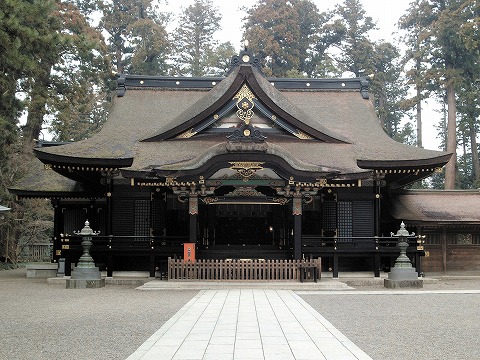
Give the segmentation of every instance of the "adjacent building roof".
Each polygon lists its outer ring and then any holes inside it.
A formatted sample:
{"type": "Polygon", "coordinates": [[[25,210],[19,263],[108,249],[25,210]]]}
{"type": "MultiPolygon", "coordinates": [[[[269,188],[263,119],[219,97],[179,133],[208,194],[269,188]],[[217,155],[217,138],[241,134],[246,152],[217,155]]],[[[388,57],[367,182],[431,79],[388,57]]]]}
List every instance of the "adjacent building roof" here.
{"type": "Polygon", "coordinates": [[[29,170],[28,174],[12,187],[9,188],[9,191],[21,197],[43,197],[47,198],[64,197],[81,197],[87,194],[91,195],[92,191],[87,191],[84,185],[79,182],[63,176],[52,170],[46,170],[44,165],[38,160],[34,158],[29,165],[29,170]]]}
{"type": "Polygon", "coordinates": [[[480,224],[480,190],[474,190],[405,190],[398,194],[391,203],[390,213],[394,218],[405,221],[409,225],[419,225],[423,224],[428,225],[459,224],[480,224]]]}

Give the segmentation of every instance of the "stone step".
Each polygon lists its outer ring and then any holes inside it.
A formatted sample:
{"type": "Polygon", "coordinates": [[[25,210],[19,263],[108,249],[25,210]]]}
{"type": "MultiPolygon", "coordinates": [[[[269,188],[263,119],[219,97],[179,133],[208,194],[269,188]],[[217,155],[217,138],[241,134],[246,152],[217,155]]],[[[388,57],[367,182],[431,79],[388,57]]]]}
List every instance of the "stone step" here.
{"type": "Polygon", "coordinates": [[[303,283],[295,281],[176,281],[152,280],[137,288],[139,290],[154,290],[177,289],[206,290],[204,289],[222,289],[229,288],[236,289],[240,288],[247,289],[245,288],[253,289],[257,288],[264,289],[301,290],[348,290],[353,289],[343,282],[330,279],[323,279],[317,282],[305,282],[303,283]]]}

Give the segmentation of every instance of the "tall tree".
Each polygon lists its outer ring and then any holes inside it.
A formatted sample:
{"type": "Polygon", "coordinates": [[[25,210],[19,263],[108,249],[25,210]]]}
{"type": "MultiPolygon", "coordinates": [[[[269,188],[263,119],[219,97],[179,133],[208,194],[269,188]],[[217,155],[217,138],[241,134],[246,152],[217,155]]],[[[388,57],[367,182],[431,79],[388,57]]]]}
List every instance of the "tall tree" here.
{"type": "Polygon", "coordinates": [[[15,252],[9,251],[18,233],[15,229],[19,224],[12,219],[21,218],[17,205],[6,189],[25,171],[28,160],[18,141],[17,123],[21,112],[25,106],[25,102],[19,100],[17,95],[31,89],[29,79],[38,74],[38,68],[42,66],[42,59],[34,53],[41,46],[49,47],[53,38],[47,29],[52,25],[46,17],[54,8],[54,1],[5,0],[0,3],[0,142],[0,199],[3,205],[7,205],[13,209],[5,215],[9,221],[3,221],[0,228],[2,244],[1,254],[6,262],[15,260],[15,252]]]}
{"type": "Polygon", "coordinates": [[[422,101],[427,98],[431,92],[427,79],[426,72],[429,60],[428,41],[430,40],[427,34],[426,29],[430,19],[424,18],[424,14],[428,13],[429,3],[425,0],[414,0],[407,12],[399,20],[399,28],[408,31],[400,38],[407,47],[403,60],[407,80],[408,84],[414,86],[415,90],[414,96],[407,99],[405,103],[405,107],[410,109],[415,108],[416,112],[417,141],[417,147],[423,147],[422,122],[422,101]]]}
{"type": "Polygon", "coordinates": [[[412,131],[412,125],[409,123],[402,127],[402,121],[406,114],[406,110],[403,105],[407,96],[408,90],[407,86],[403,85],[404,81],[402,78],[402,68],[399,60],[400,58],[399,50],[392,44],[384,41],[375,44],[371,56],[374,69],[374,75],[371,80],[371,91],[373,95],[375,108],[382,124],[387,134],[398,141],[411,144],[415,137],[412,131]]]}
{"type": "Polygon", "coordinates": [[[106,55],[106,48],[101,33],[92,27],[86,17],[73,2],[65,1],[56,1],[54,9],[43,16],[50,25],[43,28],[49,42],[37,44],[37,48],[34,53],[40,58],[35,72],[26,82],[31,85],[28,92],[28,116],[24,132],[25,148],[30,151],[33,140],[38,138],[47,119],[51,118],[51,128],[56,134],[57,139],[68,140],[83,138],[86,134],[68,139],[57,132],[70,128],[78,127],[80,118],[77,114],[83,114],[88,117],[104,105],[100,99],[105,98],[106,84],[109,65],[106,55]]]}
{"type": "Polygon", "coordinates": [[[247,11],[248,16],[244,25],[245,31],[244,38],[247,39],[252,50],[262,59],[266,60],[266,64],[265,74],[284,78],[289,70],[299,70],[300,62],[300,52],[299,47],[301,34],[299,23],[299,16],[298,12],[294,6],[295,1],[272,0],[259,0],[257,4],[247,11]]]}
{"type": "Polygon", "coordinates": [[[16,0],[5,0],[0,3],[0,120],[0,179],[1,183],[0,194],[0,199],[5,197],[5,179],[7,170],[5,166],[10,153],[10,147],[15,143],[17,134],[17,123],[18,117],[23,106],[21,101],[16,96],[18,85],[18,80],[24,76],[35,65],[30,56],[29,52],[24,45],[29,39],[33,32],[29,23],[25,20],[25,15],[30,13],[30,7],[25,2],[16,0]]]}
{"type": "Polygon", "coordinates": [[[208,57],[213,53],[218,44],[213,38],[213,34],[220,29],[219,24],[221,17],[218,8],[214,7],[211,0],[195,0],[193,4],[183,10],[179,20],[179,26],[175,29],[173,37],[174,47],[176,51],[174,55],[174,61],[176,65],[174,70],[176,74],[181,75],[201,76],[210,75],[217,70],[211,69],[211,58],[208,57]]]}
{"type": "Polygon", "coordinates": [[[130,61],[131,55],[133,51],[133,47],[129,42],[129,28],[139,17],[143,9],[149,5],[151,1],[147,0],[113,0],[100,3],[100,9],[103,14],[99,27],[108,33],[108,37],[107,42],[112,59],[112,63],[117,73],[125,73],[125,70],[130,61]]]}
{"type": "Polygon", "coordinates": [[[369,31],[375,29],[376,25],[370,16],[367,17],[360,0],[345,0],[343,4],[337,6],[336,11],[345,29],[345,33],[340,48],[342,53],[338,60],[343,67],[343,70],[352,72],[357,76],[361,76],[374,73],[374,63],[372,55],[374,52],[374,45],[369,37],[369,31]]]}
{"type": "Polygon", "coordinates": [[[247,10],[244,38],[248,40],[252,50],[262,58],[266,60],[264,70],[266,74],[279,77],[298,76],[324,76],[332,70],[332,62],[328,55],[328,51],[332,45],[339,43],[344,30],[339,20],[334,21],[332,12],[319,13],[318,8],[311,0],[295,0],[286,2],[281,0],[259,0],[253,7],[247,10]]]}
{"type": "Polygon", "coordinates": [[[474,37],[464,35],[476,29],[469,24],[475,21],[475,9],[478,9],[478,2],[474,0],[424,0],[412,3],[404,18],[403,26],[408,29],[414,27],[416,40],[411,50],[415,51],[417,48],[418,59],[426,55],[430,66],[423,73],[423,81],[431,86],[431,89],[436,91],[440,98],[445,100],[448,110],[447,119],[446,150],[452,153],[452,157],[445,170],[445,189],[451,189],[455,188],[457,140],[456,142],[457,118],[457,113],[456,109],[458,90],[462,82],[463,74],[473,59],[478,59],[478,47],[476,50],[470,45],[475,43],[474,37]]]}
{"type": "Polygon", "coordinates": [[[35,64],[35,65],[25,82],[25,89],[28,94],[28,114],[26,123],[23,130],[24,147],[27,152],[30,152],[33,145],[34,140],[38,138],[41,131],[45,116],[47,112],[46,105],[50,94],[51,74],[54,64],[58,61],[61,50],[64,44],[64,39],[60,34],[62,24],[60,18],[54,15],[56,11],[60,10],[61,4],[54,1],[45,1],[43,7],[36,8],[34,30],[36,35],[31,43],[23,44],[28,47],[35,64]]]}

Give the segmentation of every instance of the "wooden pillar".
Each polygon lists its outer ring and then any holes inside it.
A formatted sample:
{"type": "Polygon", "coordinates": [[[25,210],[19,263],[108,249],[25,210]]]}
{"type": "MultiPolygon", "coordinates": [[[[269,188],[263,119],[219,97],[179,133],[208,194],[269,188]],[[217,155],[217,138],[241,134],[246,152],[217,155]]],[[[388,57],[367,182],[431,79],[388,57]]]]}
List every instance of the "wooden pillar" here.
{"type": "Polygon", "coordinates": [[[380,258],[380,254],[377,249],[376,251],[375,249],[374,260],[374,277],[380,277],[380,264],[381,260],[380,258]]]}
{"type": "Polygon", "coordinates": [[[189,196],[189,207],[190,223],[189,242],[192,243],[196,243],[197,239],[197,228],[198,206],[198,195],[192,192],[189,196]]]}
{"type": "Polygon", "coordinates": [[[338,261],[339,259],[338,254],[335,250],[333,257],[333,270],[332,277],[334,278],[338,278],[338,272],[339,274],[338,265],[338,261]]]}
{"type": "Polygon", "coordinates": [[[374,236],[380,236],[381,234],[380,223],[381,225],[381,195],[380,180],[376,180],[375,179],[373,188],[374,196],[374,236]]]}
{"type": "Polygon", "coordinates": [[[113,181],[112,177],[109,172],[106,177],[106,214],[105,235],[110,238],[110,242],[109,247],[110,251],[107,256],[107,265],[106,263],[107,271],[107,277],[113,277],[113,256],[111,252],[111,248],[112,244],[111,243],[113,235],[113,206],[112,202],[113,188],[113,181]]]}
{"type": "Polygon", "coordinates": [[[447,270],[447,234],[446,227],[443,227],[442,230],[442,241],[441,245],[442,251],[442,262],[443,272],[446,272],[447,270]]]}
{"type": "Polygon", "coordinates": [[[58,262],[58,260],[61,256],[61,235],[60,237],[61,229],[61,215],[60,202],[57,198],[51,201],[54,211],[54,217],[53,240],[53,247],[52,262],[58,262]]]}
{"type": "Polygon", "coordinates": [[[380,180],[375,179],[373,188],[374,198],[374,232],[375,242],[374,247],[375,245],[374,260],[374,277],[380,277],[380,256],[378,246],[378,237],[381,236],[381,227],[380,229],[381,221],[381,195],[380,180]]]}
{"type": "Polygon", "coordinates": [[[301,244],[302,238],[302,198],[301,194],[295,194],[293,197],[293,209],[292,213],[294,218],[294,259],[298,260],[302,258],[302,248],[301,250],[302,242],[301,244]]]}

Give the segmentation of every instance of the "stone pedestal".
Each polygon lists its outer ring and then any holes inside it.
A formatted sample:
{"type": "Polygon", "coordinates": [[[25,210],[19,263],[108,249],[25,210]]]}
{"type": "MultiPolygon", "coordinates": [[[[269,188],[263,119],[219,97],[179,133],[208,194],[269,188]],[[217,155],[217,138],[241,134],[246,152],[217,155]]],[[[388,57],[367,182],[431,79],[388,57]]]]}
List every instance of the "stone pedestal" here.
{"type": "Polygon", "coordinates": [[[98,288],[105,287],[105,279],[67,279],[66,282],[66,288],[69,289],[79,289],[98,288]]]}
{"type": "Polygon", "coordinates": [[[423,288],[423,280],[418,278],[415,280],[398,280],[384,279],[384,287],[387,288],[393,289],[398,288],[423,288]]]}
{"type": "Polygon", "coordinates": [[[384,279],[384,287],[389,288],[423,288],[423,279],[419,279],[416,270],[412,267],[408,268],[393,268],[388,275],[388,279],[384,279]]]}

